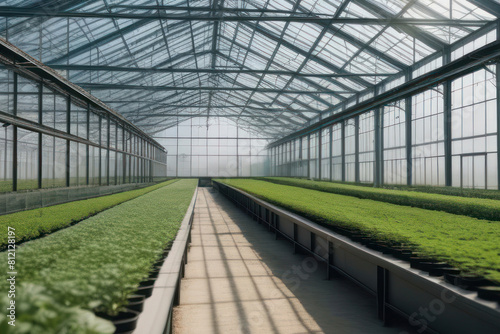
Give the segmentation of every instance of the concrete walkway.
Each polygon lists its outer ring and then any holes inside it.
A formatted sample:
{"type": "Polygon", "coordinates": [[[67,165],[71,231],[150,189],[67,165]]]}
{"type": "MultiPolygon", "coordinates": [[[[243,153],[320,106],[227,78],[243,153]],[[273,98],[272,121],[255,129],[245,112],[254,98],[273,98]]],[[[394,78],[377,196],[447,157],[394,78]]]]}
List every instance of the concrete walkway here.
{"type": "Polygon", "coordinates": [[[274,235],[252,220],[221,195],[208,188],[199,188],[192,233],[192,240],[185,277],[182,282],[180,306],[174,309],[174,333],[179,334],[191,333],[196,334],[222,333],[226,334],[247,333],[392,333],[396,334],[411,333],[411,329],[400,327],[383,327],[376,317],[375,299],[348,281],[340,277],[325,281],[325,269],[309,257],[302,255],[292,255],[292,245],[284,240],[274,241],[274,235]]]}

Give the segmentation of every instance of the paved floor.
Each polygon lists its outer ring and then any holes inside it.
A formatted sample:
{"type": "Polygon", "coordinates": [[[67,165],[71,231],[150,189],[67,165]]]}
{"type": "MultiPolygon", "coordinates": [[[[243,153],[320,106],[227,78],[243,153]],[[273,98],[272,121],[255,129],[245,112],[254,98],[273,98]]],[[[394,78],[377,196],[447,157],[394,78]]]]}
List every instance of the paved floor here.
{"type": "Polygon", "coordinates": [[[292,245],[283,240],[274,241],[274,235],[252,220],[221,195],[207,188],[199,188],[192,233],[192,240],[185,277],[182,282],[180,306],[174,309],[174,334],[243,333],[383,333],[406,334],[410,330],[400,327],[383,327],[376,317],[375,299],[341,277],[325,281],[325,269],[304,255],[292,255],[292,245]]]}

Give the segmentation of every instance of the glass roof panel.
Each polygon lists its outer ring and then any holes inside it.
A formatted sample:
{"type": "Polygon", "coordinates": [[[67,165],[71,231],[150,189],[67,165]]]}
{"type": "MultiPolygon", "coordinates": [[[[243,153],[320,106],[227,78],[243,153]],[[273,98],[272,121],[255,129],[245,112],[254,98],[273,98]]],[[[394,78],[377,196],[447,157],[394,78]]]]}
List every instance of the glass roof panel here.
{"type": "Polygon", "coordinates": [[[49,6],[50,2],[38,0],[5,0],[2,5],[27,10],[37,9],[39,17],[16,17],[0,18],[0,35],[30,54],[69,76],[71,80],[84,86],[97,83],[114,85],[112,89],[95,89],[91,92],[140,124],[149,124],[147,129],[156,129],[155,122],[163,127],[187,119],[167,115],[176,114],[179,107],[188,114],[255,115],[255,120],[244,118],[249,127],[270,122],[276,126],[269,130],[277,135],[296,129],[320,113],[328,114],[344,100],[357,94],[368,97],[376,85],[387,79],[398,77],[410,66],[448,45],[468,36],[497,17],[466,0],[311,0],[293,1],[273,0],[225,1],[213,10],[211,0],[187,1],[117,0],[67,1],[54,8],[49,6]],[[447,25],[447,19],[478,22],[447,25]],[[156,117],[152,120],[145,117],[148,113],[161,113],[166,118],[156,117]],[[314,22],[315,18],[332,19],[331,25],[326,21],[314,22]],[[435,24],[415,20],[441,20],[435,24]],[[383,19],[380,23],[366,20],[383,19]],[[276,21],[269,21],[266,17],[275,17],[276,21]],[[261,116],[273,116],[262,121],[261,116]],[[137,86],[133,90],[125,85],[137,86]]]}

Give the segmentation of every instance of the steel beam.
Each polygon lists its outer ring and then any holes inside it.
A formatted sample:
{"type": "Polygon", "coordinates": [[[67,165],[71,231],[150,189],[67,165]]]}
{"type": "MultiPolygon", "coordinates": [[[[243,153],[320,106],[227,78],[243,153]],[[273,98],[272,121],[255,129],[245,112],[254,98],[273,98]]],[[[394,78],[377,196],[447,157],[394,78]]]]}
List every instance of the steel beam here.
{"type": "Polygon", "coordinates": [[[352,94],[351,91],[340,91],[335,92],[326,90],[324,91],[292,90],[281,91],[281,89],[263,88],[239,87],[186,87],[164,86],[149,86],[131,85],[87,83],[77,83],[78,86],[88,89],[95,90],[140,90],[163,91],[239,91],[251,91],[267,93],[299,94],[332,94],[341,93],[352,94]]]}
{"type": "Polygon", "coordinates": [[[489,0],[466,0],[469,2],[489,13],[498,17],[500,17],[500,4],[497,2],[489,0]]]}
{"type": "Polygon", "coordinates": [[[474,51],[463,57],[408,82],[368,100],[362,102],[341,112],[326,118],[314,124],[289,135],[271,144],[270,147],[282,143],[311,132],[328,125],[336,123],[340,121],[384,105],[416,94],[446,81],[454,79],[472,72],[483,67],[484,64],[494,61],[500,58],[500,41],[495,41],[479,49],[474,51]]]}
{"type": "MultiPolygon", "coordinates": [[[[60,11],[48,13],[41,12],[37,9],[8,6],[0,6],[0,16],[5,17],[47,17],[70,18],[88,18],[111,19],[141,19],[158,20],[181,21],[198,21],[221,22],[242,22],[246,21],[259,22],[294,22],[307,23],[330,24],[369,25],[389,25],[393,26],[408,25],[441,26],[463,26],[472,27],[483,26],[488,21],[474,20],[418,19],[411,18],[393,19],[353,18],[338,18],[332,19],[332,15],[319,13],[315,15],[308,16],[290,13],[290,15],[282,16],[275,15],[263,16],[243,15],[245,16],[228,16],[169,14],[161,12],[152,13],[96,12],[90,12],[60,11]]],[[[218,9],[210,12],[212,13],[216,12],[221,13],[218,9]]]]}
{"type": "MultiPolygon", "coordinates": [[[[385,77],[393,76],[399,74],[398,72],[392,73],[361,73],[363,74],[345,73],[340,74],[338,73],[302,73],[293,71],[279,70],[266,70],[248,69],[240,67],[234,69],[228,68],[198,68],[174,68],[170,67],[164,68],[145,68],[133,67],[113,66],[91,65],[84,65],[72,64],[68,65],[62,64],[54,64],[49,66],[54,69],[77,71],[93,71],[116,72],[134,72],[157,73],[197,73],[220,74],[263,74],[276,75],[319,78],[345,78],[365,76],[366,77],[372,76],[385,77]]],[[[196,54],[198,56],[209,53],[211,51],[203,51],[196,54]]],[[[187,52],[185,55],[195,55],[195,54],[187,52]]]]}

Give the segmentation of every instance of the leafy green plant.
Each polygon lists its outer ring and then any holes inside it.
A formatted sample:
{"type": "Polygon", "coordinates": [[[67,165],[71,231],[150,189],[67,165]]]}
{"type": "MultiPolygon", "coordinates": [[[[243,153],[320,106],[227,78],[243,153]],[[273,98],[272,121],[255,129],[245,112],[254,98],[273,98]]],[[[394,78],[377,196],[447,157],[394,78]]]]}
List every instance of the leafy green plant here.
{"type": "MultiPolygon", "coordinates": [[[[15,326],[9,325],[10,318],[4,316],[0,318],[0,332],[4,334],[14,333],[19,334],[48,333],[96,334],[114,333],[115,329],[114,325],[107,320],[96,317],[94,313],[77,306],[68,306],[60,302],[51,295],[46,293],[46,289],[41,286],[27,283],[18,287],[16,291],[16,313],[15,326]]],[[[9,305],[10,300],[5,293],[0,300],[0,308],[5,311],[9,305]]]]}
{"type": "Polygon", "coordinates": [[[469,198],[404,190],[395,190],[374,188],[331,182],[306,180],[293,178],[267,177],[260,180],[268,181],[273,183],[299,187],[343,195],[352,196],[363,199],[368,199],[400,205],[409,206],[452,213],[482,219],[500,221],[500,201],[495,199],[473,198],[469,198]]]}
{"type": "MultiPolygon", "coordinates": [[[[78,306],[84,309],[99,311],[112,315],[116,314],[126,306],[128,297],[148,275],[150,268],[161,255],[164,248],[172,243],[188,207],[198,180],[180,180],[93,216],[72,227],[58,231],[46,237],[27,242],[18,248],[16,254],[17,284],[29,283],[42,286],[48,294],[59,303],[68,307],[78,306]]],[[[7,256],[5,252],[0,254],[1,272],[6,273],[7,256]]],[[[5,278],[0,273],[1,282],[6,282],[5,278]]]]}
{"type": "Polygon", "coordinates": [[[500,284],[500,223],[496,221],[481,220],[470,217],[412,207],[405,207],[393,204],[295,187],[275,184],[259,180],[239,179],[228,179],[226,180],[215,180],[243,190],[271,203],[292,211],[327,227],[338,227],[361,232],[379,240],[406,244],[423,255],[445,261],[465,271],[482,275],[500,284]]]}
{"type": "Polygon", "coordinates": [[[7,241],[7,229],[9,226],[15,228],[17,242],[29,240],[36,238],[43,234],[47,234],[75,223],[124,202],[138,197],[177,181],[178,180],[171,180],[159,184],[148,187],[115,194],[61,204],[42,208],[24,211],[0,216],[0,249],[5,248],[7,241]]]}

